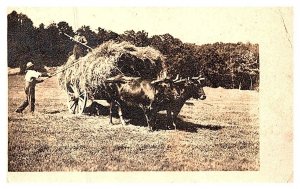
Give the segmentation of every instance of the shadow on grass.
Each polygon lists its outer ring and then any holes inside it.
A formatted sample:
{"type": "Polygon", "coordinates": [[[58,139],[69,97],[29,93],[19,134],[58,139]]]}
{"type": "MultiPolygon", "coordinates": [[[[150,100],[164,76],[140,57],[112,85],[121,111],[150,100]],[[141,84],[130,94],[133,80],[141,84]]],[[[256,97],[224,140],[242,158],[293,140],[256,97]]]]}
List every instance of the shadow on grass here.
{"type": "Polygon", "coordinates": [[[47,114],[56,114],[61,113],[61,111],[55,110],[56,111],[51,111],[45,113],[47,114]]]}
{"type": "MultiPolygon", "coordinates": [[[[127,106],[124,105],[123,112],[123,116],[127,123],[137,126],[140,126],[147,127],[147,124],[145,116],[142,110],[139,108],[127,106]]],[[[197,124],[177,118],[176,122],[177,128],[177,130],[195,133],[200,129],[210,130],[215,131],[219,130],[223,128],[223,126],[217,125],[205,125],[197,124]]],[[[96,102],[93,102],[90,106],[85,108],[85,114],[92,116],[109,116],[109,107],[104,106],[96,102]]],[[[158,130],[173,130],[176,128],[170,128],[167,123],[167,116],[164,114],[158,114],[156,120],[156,125],[155,129],[158,130]]],[[[118,108],[114,107],[113,112],[113,117],[118,118],[117,109],[118,108]]]]}
{"type": "MultiPolygon", "coordinates": [[[[104,106],[94,101],[93,100],[92,104],[84,109],[84,113],[91,116],[98,116],[102,115],[104,116],[108,116],[110,115],[109,111],[109,107],[104,106]]],[[[115,114],[114,116],[116,116],[115,114]]]]}
{"type": "Polygon", "coordinates": [[[190,102],[185,102],[185,105],[190,106],[194,106],[194,103],[190,102]]]}
{"type": "MultiPolygon", "coordinates": [[[[96,102],[91,102],[93,103],[89,106],[88,106],[85,108],[83,113],[86,115],[93,116],[98,116],[102,115],[105,116],[109,116],[109,107],[104,106],[96,102]]],[[[44,113],[49,114],[57,114],[65,112],[69,113],[68,112],[68,110],[63,109],[65,110],[61,110],[47,111],[44,113]]],[[[116,116],[116,114],[113,115],[116,116]]],[[[71,114],[70,112],[69,114],[71,114]]]]}
{"type": "MultiPolygon", "coordinates": [[[[177,118],[175,122],[176,123],[176,129],[180,131],[184,131],[193,133],[197,133],[199,129],[208,130],[216,131],[222,129],[223,127],[224,126],[216,125],[206,125],[198,124],[177,118]]],[[[161,124],[159,129],[166,130],[174,130],[175,128],[173,127],[170,128],[167,123],[166,118],[167,120],[167,116],[165,115],[160,115],[160,118],[158,118],[158,122],[160,120],[164,120],[164,124],[161,124]]]]}

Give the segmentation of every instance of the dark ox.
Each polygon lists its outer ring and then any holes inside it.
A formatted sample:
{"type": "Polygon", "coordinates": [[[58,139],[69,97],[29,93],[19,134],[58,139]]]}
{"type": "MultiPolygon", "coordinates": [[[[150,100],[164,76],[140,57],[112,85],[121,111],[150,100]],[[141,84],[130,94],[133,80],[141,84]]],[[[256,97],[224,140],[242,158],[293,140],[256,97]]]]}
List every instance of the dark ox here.
{"type": "Polygon", "coordinates": [[[165,110],[167,111],[167,121],[168,127],[172,126],[176,129],[176,125],[175,121],[183,106],[188,99],[192,98],[197,99],[204,100],[206,99],[206,95],[203,89],[203,85],[201,81],[205,79],[200,77],[195,77],[177,80],[176,80],[172,83],[171,84],[170,88],[172,92],[169,96],[165,94],[162,98],[164,99],[168,99],[170,100],[165,100],[165,102],[160,103],[154,108],[157,108],[156,112],[160,111],[165,110]]]}
{"type": "Polygon", "coordinates": [[[112,125],[112,110],[113,104],[118,104],[118,111],[122,124],[125,125],[125,122],[122,115],[122,111],[121,102],[127,103],[127,105],[140,107],[143,111],[146,118],[149,129],[153,130],[155,123],[157,112],[164,110],[168,111],[167,112],[168,125],[172,125],[176,128],[175,120],[181,109],[186,101],[191,98],[199,99],[204,100],[206,97],[201,82],[202,78],[198,77],[189,78],[185,79],[178,79],[178,77],[174,80],[168,79],[156,80],[152,81],[148,80],[144,80],[140,78],[136,78],[121,76],[120,76],[109,79],[110,85],[108,92],[111,99],[110,102],[110,122],[112,125]]]}
{"type": "Polygon", "coordinates": [[[106,80],[109,82],[107,93],[110,98],[110,124],[112,124],[112,108],[115,103],[118,107],[118,111],[122,124],[125,125],[125,122],[122,115],[122,108],[121,106],[122,102],[130,106],[134,106],[139,107],[143,110],[149,129],[152,130],[153,123],[151,118],[153,118],[152,114],[154,113],[152,110],[154,105],[156,101],[157,96],[163,95],[163,88],[158,86],[164,81],[156,82],[151,82],[151,80],[144,80],[140,78],[129,77],[123,76],[117,76],[106,80]]]}

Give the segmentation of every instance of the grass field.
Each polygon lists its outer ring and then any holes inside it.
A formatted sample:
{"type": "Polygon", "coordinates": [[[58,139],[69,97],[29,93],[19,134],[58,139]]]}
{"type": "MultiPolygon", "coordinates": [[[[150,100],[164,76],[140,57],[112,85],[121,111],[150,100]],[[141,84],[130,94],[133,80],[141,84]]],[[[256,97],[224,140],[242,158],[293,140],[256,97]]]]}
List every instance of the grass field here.
{"type": "Polygon", "coordinates": [[[165,115],[163,111],[159,118],[159,131],[149,132],[142,119],[131,120],[127,126],[121,126],[117,117],[113,118],[115,125],[108,125],[109,120],[107,115],[94,116],[88,115],[75,116],[69,113],[67,109],[65,93],[59,88],[56,78],[54,77],[38,85],[36,89],[36,113],[30,114],[27,109],[22,115],[13,112],[25,98],[23,76],[12,74],[8,76],[8,108],[8,171],[95,171],[188,171],[249,170],[254,171],[259,170],[259,93],[255,91],[245,91],[207,88],[204,88],[208,99],[201,101],[190,100],[183,108],[179,116],[179,127],[178,131],[165,129],[164,123],[165,115]]]}

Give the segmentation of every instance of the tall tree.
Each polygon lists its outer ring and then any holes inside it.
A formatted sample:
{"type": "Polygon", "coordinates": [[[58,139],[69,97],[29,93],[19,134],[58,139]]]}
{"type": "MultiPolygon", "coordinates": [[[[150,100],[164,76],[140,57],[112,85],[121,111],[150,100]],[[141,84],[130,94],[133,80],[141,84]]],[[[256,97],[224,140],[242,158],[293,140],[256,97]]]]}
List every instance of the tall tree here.
{"type": "Polygon", "coordinates": [[[8,33],[7,37],[8,43],[7,45],[8,49],[8,66],[14,67],[18,66],[21,68],[21,72],[24,72],[24,66],[26,62],[30,61],[30,54],[32,54],[34,43],[34,38],[35,34],[34,31],[33,22],[25,15],[21,13],[19,15],[16,11],[12,11],[12,13],[8,14],[7,18],[8,28],[7,27],[8,33]]]}
{"type": "Polygon", "coordinates": [[[97,32],[98,30],[97,35],[97,42],[98,40],[99,44],[103,44],[101,43],[111,40],[117,40],[119,37],[120,36],[116,33],[109,30],[109,31],[106,30],[100,27],[98,27],[97,32]]]}

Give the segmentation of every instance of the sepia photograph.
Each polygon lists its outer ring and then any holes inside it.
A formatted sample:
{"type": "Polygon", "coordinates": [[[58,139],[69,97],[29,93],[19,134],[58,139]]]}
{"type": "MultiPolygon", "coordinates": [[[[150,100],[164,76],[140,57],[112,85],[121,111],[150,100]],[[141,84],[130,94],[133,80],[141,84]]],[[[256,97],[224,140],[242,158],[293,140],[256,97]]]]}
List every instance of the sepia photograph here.
{"type": "MultiPolygon", "coordinates": [[[[292,55],[293,46],[292,7],[264,8],[208,7],[36,7],[10,6],[6,8],[7,24],[7,59],[8,105],[7,154],[8,182],[40,179],[27,177],[32,173],[46,173],[42,180],[47,180],[47,172],[52,180],[63,180],[59,173],[80,173],[74,177],[79,178],[82,173],[95,173],[95,179],[105,180],[101,175],[124,174],[126,178],[133,173],[144,175],[157,173],[154,179],[171,181],[177,177],[168,178],[167,174],[178,173],[193,180],[200,177],[196,174],[212,176],[210,181],[222,174],[228,174],[223,180],[230,179],[233,173],[249,173],[248,181],[271,180],[290,183],[293,179],[292,160],[292,55]],[[276,93],[279,89],[273,87],[278,79],[278,88],[284,80],[285,98],[276,93]],[[277,162],[272,153],[277,154],[277,150],[280,156],[275,157],[286,162],[279,166],[269,166],[269,162],[277,162]],[[282,122],[277,120],[279,113],[284,118],[282,122]],[[283,103],[281,109],[277,111],[279,101],[283,103]],[[274,72],[274,62],[278,66],[274,72]],[[286,62],[283,66],[277,62],[286,62]],[[279,171],[283,166],[286,171],[279,171]],[[276,76],[279,71],[282,75],[276,76]]],[[[106,180],[113,180],[120,176],[115,176],[106,180]]]]}

